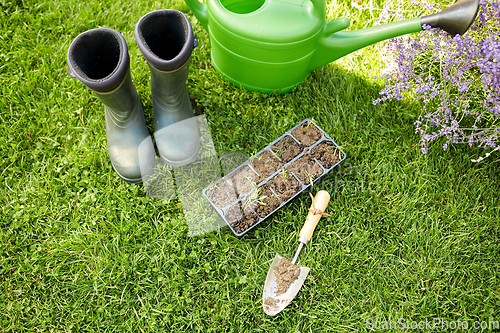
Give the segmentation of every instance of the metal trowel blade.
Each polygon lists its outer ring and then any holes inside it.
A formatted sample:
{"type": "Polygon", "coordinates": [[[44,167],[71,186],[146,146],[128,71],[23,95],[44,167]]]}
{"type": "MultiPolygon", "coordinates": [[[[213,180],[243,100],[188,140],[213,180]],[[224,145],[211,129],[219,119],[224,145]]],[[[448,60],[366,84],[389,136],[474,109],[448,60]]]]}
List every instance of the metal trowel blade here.
{"type": "Polygon", "coordinates": [[[263,293],[263,308],[265,313],[272,316],[276,315],[286,307],[294,298],[302,286],[310,270],[309,268],[300,266],[300,274],[296,281],[291,285],[285,293],[276,296],[277,286],[274,271],[275,268],[283,257],[277,253],[268,271],[263,293]]]}

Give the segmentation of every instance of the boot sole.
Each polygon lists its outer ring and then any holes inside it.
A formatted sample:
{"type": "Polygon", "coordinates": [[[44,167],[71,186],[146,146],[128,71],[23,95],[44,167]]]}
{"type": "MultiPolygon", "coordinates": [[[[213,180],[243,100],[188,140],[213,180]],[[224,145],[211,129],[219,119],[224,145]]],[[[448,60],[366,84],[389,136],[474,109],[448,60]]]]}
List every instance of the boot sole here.
{"type": "Polygon", "coordinates": [[[198,155],[200,150],[200,146],[199,141],[196,148],[196,150],[193,154],[193,155],[186,159],[181,161],[171,161],[166,158],[159,152],[159,155],[162,160],[163,161],[167,164],[171,166],[175,166],[175,167],[179,166],[183,166],[188,164],[192,162],[196,159],[198,155]]]}
{"type": "Polygon", "coordinates": [[[114,163],[111,163],[114,171],[119,177],[122,180],[129,184],[138,184],[143,182],[143,178],[145,177],[136,178],[136,179],[127,178],[123,176],[118,172],[113,164],[114,163]]]}

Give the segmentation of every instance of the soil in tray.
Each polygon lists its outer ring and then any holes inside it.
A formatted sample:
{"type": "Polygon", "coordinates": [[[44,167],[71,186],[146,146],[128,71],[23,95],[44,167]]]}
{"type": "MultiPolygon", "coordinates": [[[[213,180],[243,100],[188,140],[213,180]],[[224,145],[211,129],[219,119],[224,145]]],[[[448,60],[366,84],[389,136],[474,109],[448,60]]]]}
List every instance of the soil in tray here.
{"type": "Polygon", "coordinates": [[[252,184],[257,184],[260,182],[256,173],[250,169],[250,167],[246,165],[235,171],[229,178],[232,184],[234,185],[237,196],[243,195],[249,193],[252,189],[252,184]]]}
{"type": "Polygon", "coordinates": [[[280,172],[269,181],[265,184],[273,188],[274,192],[279,196],[281,200],[286,201],[301,190],[302,186],[296,179],[290,171],[291,170],[284,169],[280,172]]]}
{"type": "Polygon", "coordinates": [[[339,162],[342,156],[340,150],[336,148],[336,146],[332,142],[326,141],[328,142],[323,142],[312,148],[310,154],[318,160],[326,170],[330,168],[338,162],[339,162]]]}
{"type": "Polygon", "coordinates": [[[306,185],[312,183],[310,182],[319,177],[323,172],[323,170],[320,165],[316,162],[310,154],[306,154],[291,164],[288,169],[294,173],[298,177],[302,183],[306,185]]]}
{"type": "Polygon", "coordinates": [[[319,140],[322,136],[322,132],[310,121],[308,121],[299,126],[292,131],[292,135],[300,141],[303,145],[307,146],[311,146],[319,140]]]}
{"type": "Polygon", "coordinates": [[[225,213],[225,217],[228,222],[236,233],[240,234],[258,222],[258,217],[253,213],[251,209],[247,209],[243,211],[240,201],[234,205],[228,208],[225,213]]]}
{"type": "Polygon", "coordinates": [[[217,207],[221,209],[236,201],[237,199],[235,188],[231,184],[225,180],[221,180],[205,192],[210,201],[217,207]]]}
{"type": "Polygon", "coordinates": [[[268,150],[264,150],[259,156],[255,157],[251,161],[252,167],[258,172],[261,177],[260,181],[268,177],[277,170],[280,169],[283,164],[279,159],[268,150]]]}
{"type": "Polygon", "coordinates": [[[260,193],[260,197],[259,201],[255,206],[255,211],[259,217],[263,218],[270,214],[277,208],[282,204],[282,200],[277,197],[267,188],[263,187],[260,193]]]}
{"type": "Polygon", "coordinates": [[[287,163],[290,161],[302,152],[305,146],[298,144],[291,136],[287,135],[284,137],[274,145],[270,149],[280,158],[283,163],[287,163]]]}
{"type": "Polygon", "coordinates": [[[286,292],[290,287],[298,278],[300,274],[300,266],[294,264],[287,258],[283,257],[275,268],[274,273],[276,280],[277,289],[276,291],[276,295],[280,295],[286,292]]]}

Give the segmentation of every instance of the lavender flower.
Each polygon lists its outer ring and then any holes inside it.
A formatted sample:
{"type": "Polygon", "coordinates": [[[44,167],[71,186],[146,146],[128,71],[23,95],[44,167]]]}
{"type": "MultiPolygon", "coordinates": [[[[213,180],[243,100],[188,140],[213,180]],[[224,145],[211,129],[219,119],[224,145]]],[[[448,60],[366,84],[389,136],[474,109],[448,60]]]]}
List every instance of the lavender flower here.
{"type": "MultiPolygon", "coordinates": [[[[381,97],[375,100],[374,104],[396,99],[401,100],[407,98],[422,102],[424,112],[414,124],[416,133],[420,135],[421,153],[427,153],[429,144],[439,139],[443,140],[442,147],[446,150],[450,144],[465,143],[471,147],[475,146],[493,149],[499,145],[500,125],[500,3],[492,0],[481,0],[477,19],[467,34],[452,36],[443,31],[424,25],[422,33],[415,36],[407,36],[388,40],[384,48],[385,53],[390,54],[388,68],[378,77],[385,81],[385,86],[380,92],[381,97]]],[[[414,0],[411,1],[425,9],[436,9],[431,5],[414,0]]]]}

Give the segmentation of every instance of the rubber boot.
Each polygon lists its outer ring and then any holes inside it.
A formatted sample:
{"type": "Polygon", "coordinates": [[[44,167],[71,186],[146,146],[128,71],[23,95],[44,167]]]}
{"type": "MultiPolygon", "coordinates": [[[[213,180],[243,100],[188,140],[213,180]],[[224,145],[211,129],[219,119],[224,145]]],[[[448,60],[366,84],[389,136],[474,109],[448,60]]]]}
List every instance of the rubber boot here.
{"type": "Polygon", "coordinates": [[[199,133],[193,109],[191,105],[186,85],[189,69],[191,54],[194,47],[194,37],[190,22],[182,12],[176,10],[166,9],[151,12],[143,16],[138,22],[135,29],[135,38],[139,48],[149,64],[151,75],[151,87],[155,124],[155,140],[161,158],[168,164],[174,166],[187,165],[195,159],[199,150],[199,133]]]}
{"type": "Polygon", "coordinates": [[[70,77],[77,79],[90,88],[104,105],[108,152],[113,168],[120,178],[129,183],[140,183],[143,176],[151,172],[155,164],[155,152],[153,143],[145,122],[142,105],[130,76],[130,60],[126,42],[122,35],[116,31],[108,28],[99,28],[84,32],[75,38],[69,48],[67,55],[70,77]]]}

